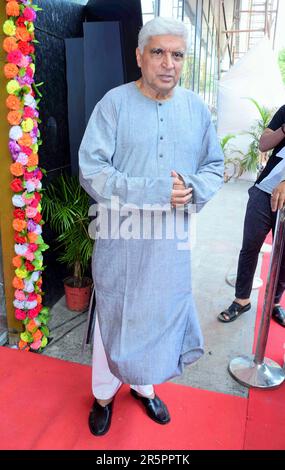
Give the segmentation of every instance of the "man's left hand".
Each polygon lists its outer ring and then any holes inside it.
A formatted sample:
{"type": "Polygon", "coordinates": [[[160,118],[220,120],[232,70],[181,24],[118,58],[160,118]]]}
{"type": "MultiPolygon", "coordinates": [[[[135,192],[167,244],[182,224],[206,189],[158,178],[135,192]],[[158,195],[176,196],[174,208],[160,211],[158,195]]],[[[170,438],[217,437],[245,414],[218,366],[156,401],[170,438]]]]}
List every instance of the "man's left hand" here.
{"type": "Polygon", "coordinates": [[[273,212],[277,212],[275,211],[280,210],[284,207],[285,201],[285,181],[282,181],[273,191],[271,197],[271,208],[273,212]]]}

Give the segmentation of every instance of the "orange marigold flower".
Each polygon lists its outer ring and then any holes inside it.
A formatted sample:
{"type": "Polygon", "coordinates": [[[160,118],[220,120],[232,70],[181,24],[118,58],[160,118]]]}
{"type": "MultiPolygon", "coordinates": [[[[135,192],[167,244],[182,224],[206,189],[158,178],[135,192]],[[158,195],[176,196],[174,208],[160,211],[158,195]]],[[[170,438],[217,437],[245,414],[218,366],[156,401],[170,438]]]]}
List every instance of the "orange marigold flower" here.
{"type": "Polygon", "coordinates": [[[31,336],[33,336],[34,342],[35,342],[41,339],[43,335],[43,334],[39,329],[31,336]]]}
{"type": "Polygon", "coordinates": [[[32,145],[32,137],[28,134],[30,133],[23,133],[22,139],[21,137],[18,141],[19,145],[26,146],[28,147],[32,145]]]}
{"type": "Polygon", "coordinates": [[[27,31],[26,27],[17,27],[16,29],[16,33],[15,35],[17,40],[24,41],[29,41],[31,40],[31,36],[29,32],[27,31]]]}
{"type": "Polygon", "coordinates": [[[23,175],[24,171],[23,165],[21,163],[17,162],[10,164],[10,169],[11,173],[15,176],[19,176],[23,175]]]}
{"type": "Polygon", "coordinates": [[[14,257],[13,258],[12,262],[14,267],[20,268],[22,265],[22,259],[20,255],[18,255],[14,257]]]}
{"type": "Polygon", "coordinates": [[[19,16],[20,12],[19,4],[14,0],[15,1],[9,1],[6,6],[6,12],[7,16],[19,16]]]}
{"type": "Polygon", "coordinates": [[[13,279],[12,284],[15,289],[23,289],[24,287],[24,281],[21,279],[15,276],[13,279]]]}
{"type": "Polygon", "coordinates": [[[20,232],[25,229],[27,225],[26,221],[19,219],[15,219],[12,224],[15,231],[20,232]]]}
{"type": "Polygon", "coordinates": [[[17,49],[18,49],[17,41],[15,37],[8,37],[4,39],[3,44],[3,49],[8,53],[13,51],[17,49]]]}
{"type": "Polygon", "coordinates": [[[38,329],[38,324],[33,320],[35,319],[31,319],[26,326],[26,328],[29,332],[33,332],[37,327],[38,329]]]}
{"type": "Polygon", "coordinates": [[[25,347],[26,347],[28,343],[22,340],[20,340],[18,344],[19,349],[25,349],[25,347]]]}
{"type": "Polygon", "coordinates": [[[37,233],[33,232],[29,232],[28,234],[28,238],[30,243],[35,243],[37,241],[38,235],[37,233]]]}
{"type": "Polygon", "coordinates": [[[40,304],[42,303],[42,296],[39,294],[37,294],[37,303],[40,304]]]}
{"type": "Polygon", "coordinates": [[[11,79],[15,77],[18,73],[19,70],[16,64],[10,63],[8,63],[4,65],[4,74],[7,79],[11,79]]]}
{"type": "Polygon", "coordinates": [[[28,157],[28,161],[27,165],[31,167],[36,166],[38,165],[39,161],[38,154],[33,153],[28,157]]]}
{"type": "Polygon", "coordinates": [[[20,124],[22,117],[22,116],[21,112],[17,111],[10,111],[7,116],[7,119],[10,125],[15,126],[20,124]]]}
{"type": "Polygon", "coordinates": [[[17,110],[21,109],[21,100],[17,97],[16,96],[11,94],[11,95],[8,96],[6,100],[6,105],[9,109],[13,110],[17,110]]]}

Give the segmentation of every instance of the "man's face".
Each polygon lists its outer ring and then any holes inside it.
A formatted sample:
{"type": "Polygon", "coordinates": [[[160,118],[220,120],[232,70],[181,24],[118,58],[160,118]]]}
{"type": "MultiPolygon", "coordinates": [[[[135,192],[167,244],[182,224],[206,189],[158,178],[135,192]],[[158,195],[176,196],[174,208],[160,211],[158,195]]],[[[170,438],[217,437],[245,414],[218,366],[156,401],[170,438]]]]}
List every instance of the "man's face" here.
{"type": "Polygon", "coordinates": [[[158,36],[153,36],[145,47],[142,55],[137,47],[136,54],[138,65],[141,69],[142,76],[145,84],[153,90],[153,91],[165,94],[169,93],[177,84],[181,75],[185,56],[186,46],[184,39],[182,37],[170,35],[162,35],[158,36]]]}

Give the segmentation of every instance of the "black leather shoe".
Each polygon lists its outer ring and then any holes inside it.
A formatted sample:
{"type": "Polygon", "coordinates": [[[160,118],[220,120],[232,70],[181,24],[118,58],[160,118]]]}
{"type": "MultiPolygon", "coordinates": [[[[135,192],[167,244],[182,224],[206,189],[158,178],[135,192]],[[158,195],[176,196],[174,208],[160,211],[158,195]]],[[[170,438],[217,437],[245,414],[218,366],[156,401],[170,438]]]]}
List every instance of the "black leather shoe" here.
{"type": "Polygon", "coordinates": [[[144,406],[149,417],[156,422],[160,424],[166,424],[170,422],[170,416],[167,407],[157,395],[152,399],[150,398],[140,396],[135,390],[131,388],[130,391],[132,396],[138,400],[140,400],[144,406]]]}
{"type": "Polygon", "coordinates": [[[90,431],[94,435],[99,436],[103,435],[107,433],[110,427],[111,423],[112,413],[113,401],[106,406],[102,406],[98,403],[96,398],[91,409],[88,422],[90,431]]]}
{"type": "Polygon", "coordinates": [[[285,310],[280,306],[275,306],[272,311],[272,318],[279,324],[284,327],[285,327],[285,310]]]}

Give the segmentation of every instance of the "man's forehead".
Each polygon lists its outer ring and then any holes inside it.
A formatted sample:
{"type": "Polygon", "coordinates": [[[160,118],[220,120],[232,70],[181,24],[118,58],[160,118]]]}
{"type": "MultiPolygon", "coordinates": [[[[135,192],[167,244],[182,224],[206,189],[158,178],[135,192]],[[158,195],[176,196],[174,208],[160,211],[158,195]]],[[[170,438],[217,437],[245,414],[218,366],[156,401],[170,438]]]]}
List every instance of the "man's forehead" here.
{"type": "Polygon", "coordinates": [[[149,47],[160,47],[164,49],[172,48],[185,48],[186,44],[184,38],[180,36],[172,35],[159,35],[157,36],[152,36],[149,41],[148,44],[149,47]]]}

